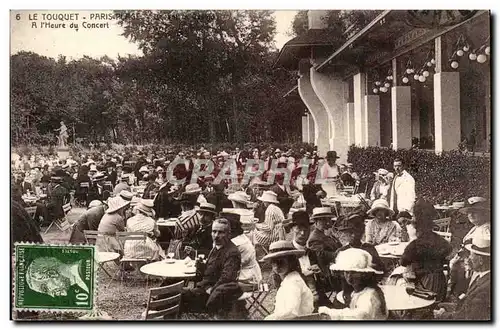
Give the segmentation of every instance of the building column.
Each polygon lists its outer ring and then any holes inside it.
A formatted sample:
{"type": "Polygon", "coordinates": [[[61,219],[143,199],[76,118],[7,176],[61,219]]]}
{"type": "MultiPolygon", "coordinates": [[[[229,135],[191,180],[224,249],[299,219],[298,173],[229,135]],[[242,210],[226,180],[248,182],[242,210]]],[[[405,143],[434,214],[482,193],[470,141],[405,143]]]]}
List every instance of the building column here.
{"type": "Polygon", "coordinates": [[[347,121],[346,125],[347,133],[347,142],[348,146],[355,144],[355,130],[354,109],[354,103],[350,102],[346,104],[346,121],[347,121]]]}
{"type": "Polygon", "coordinates": [[[307,132],[308,134],[307,139],[307,143],[309,143],[314,144],[315,134],[315,123],[313,118],[311,114],[309,112],[307,115],[307,124],[308,128],[307,132]]]}
{"type": "Polygon", "coordinates": [[[359,73],[353,76],[354,90],[354,140],[355,145],[360,146],[365,146],[366,134],[366,114],[364,104],[364,98],[366,94],[366,77],[365,73],[359,73]]]}
{"type": "Polygon", "coordinates": [[[345,123],[344,96],[344,83],[341,78],[331,74],[318,73],[314,68],[311,68],[311,81],[312,87],[317,96],[324,107],[328,114],[330,126],[329,146],[331,150],[336,150],[340,158],[338,162],[347,162],[347,157],[348,147],[346,135],[345,123]]]}
{"type": "Polygon", "coordinates": [[[442,38],[446,36],[440,36],[435,39],[435,58],[436,62],[435,66],[434,83],[434,110],[435,132],[434,136],[435,144],[435,152],[439,154],[443,151],[449,151],[457,148],[460,142],[461,136],[460,107],[460,77],[459,72],[442,72],[447,65],[447,47],[442,38]]]}
{"type": "Polygon", "coordinates": [[[365,146],[380,146],[381,142],[380,141],[380,97],[377,95],[366,95],[364,99],[365,110],[366,116],[366,131],[365,146]]]}
{"type": "Polygon", "coordinates": [[[460,142],[460,126],[460,78],[458,72],[442,72],[434,74],[434,110],[435,132],[434,136],[435,142],[435,152],[440,153],[443,151],[449,151],[457,148],[460,142]]]}
{"type": "Polygon", "coordinates": [[[407,86],[395,86],[391,88],[392,132],[393,139],[392,144],[394,150],[401,149],[410,149],[411,147],[411,95],[411,87],[407,86]]]}
{"type": "Polygon", "coordinates": [[[307,117],[305,114],[301,117],[302,123],[302,142],[304,143],[308,143],[308,126],[307,117]]]}
{"type": "Polygon", "coordinates": [[[414,108],[416,109],[412,109],[411,116],[411,122],[412,138],[415,137],[419,139],[420,141],[420,109],[417,107],[414,108]]]}
{"type": "Polygon", "coordinates": [[[310,71],[309,73],[309,67],[306,72],[301,72],[301,76],[298,80],[298,86],[299,94],[313,117],[315,130],[314,135],[314,143],[317,147],[319,156],[324,157],[329,149],[328,133],[329,129],[328,122],[329,118],[326,110],[314,91],[311,84],[310,71]]]}

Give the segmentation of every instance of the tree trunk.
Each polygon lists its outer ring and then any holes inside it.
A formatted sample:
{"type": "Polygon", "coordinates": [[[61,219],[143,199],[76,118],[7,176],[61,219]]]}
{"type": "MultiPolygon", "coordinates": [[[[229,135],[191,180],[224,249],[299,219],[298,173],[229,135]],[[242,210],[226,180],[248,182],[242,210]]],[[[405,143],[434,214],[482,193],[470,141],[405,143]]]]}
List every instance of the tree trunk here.
{"type": "MultiPolygon", "coordinates": [[[[233,70],[232,76],[232,99],[233,121],[233,139],[231,142],[241,143],[241,136],[240,127],[238,119],[237,101],[238,89],[239,79],[237,73],[236,74],[233,70]]],[[[237,70],[236,67],[234,70],[237,70]]]]}

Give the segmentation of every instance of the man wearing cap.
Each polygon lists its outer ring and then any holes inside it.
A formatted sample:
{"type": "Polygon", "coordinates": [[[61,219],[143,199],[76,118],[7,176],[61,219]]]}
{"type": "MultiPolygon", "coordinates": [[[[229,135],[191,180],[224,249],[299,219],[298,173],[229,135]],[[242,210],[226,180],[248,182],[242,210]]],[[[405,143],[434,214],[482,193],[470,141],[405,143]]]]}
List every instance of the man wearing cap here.
{"type": "Polygon", "coordinates": [[[104,206],[100,200],[94,200],[90,202],[87,210],[80,217],[72,228],[72,232],[70,237],[69,242],[73,244],[85,244],[86,240],[84,234],[84,230],[91,230],[95,231],[98,230],[99,224],[105,212],[104,206]]]}
{"type": "Polygon", "coordinates": [[[197,211],[201,218],[200,221],[200,225],[194,233],[190,235],[184,240],[185,244],[184,251],[187,255],[191,255],[195,249],[199,254],[203,254],[207,256],[213,246],[211,234],[211,230],[212,224],[216,216],[215,205],[208,203],[201,203],[198,211],[197,211]]]}
{"type": "Polygon", "coordinates": [[[311,218],[315,223],[314,229],[312,230],[307,243],[307,247],[316,254],[316,257],[324,279],[323,284],[327,290],[325,291],[339,291],[340,283],[333,283],[332,278],[330,276],[329,265],[335,261],[336,252],[342,245],[339,240],[332,236],[325,233],[332,228],[332,222],[334,218],[334,215],[329,207],[318,207],[313,209],[313,213],[311,218]]]}
{"type": "Polygon", "coordinates": [[[441,319],[464,320],[492,320],[491,309],[491,242],[490,237],[482,237],[478,235],[473,237],[469,244],[465,244],[465,249],[470,252],[470,256],[466,259],[473,273],[468,286],[467,292],[459,297],[459,300],[456,306],[452,304],[440,304],[440,309],[434,312],[435,317],[441,319]]]}
{"type": "Polygon", "coordinates": [[[384,199],[389,202],[388,195],[390,187],[390,185],[386,177],[387,176],[389,172],[385,169],[382,168],[375,172],[374,172],[376,180],[371,190],[370,195],[370,199],[373,201],[379,199],[384,199]]]}
{"type": "Polygon", "coordinates": [[[327,276],[330,272],[323,273],[318,263],[317,253],[308,247],[308,241],[311,231],[311,225],[314,223],[309,219],[309,215],[304,211],[300,210],[292,214],[292,220],[291,224],[293,236],[292,243],[297,250],[305,251],[304,255],[298,259],[299,261],[302,272],[305,277],[307,286],[309,287],[314,297],[314,304],[315,308],[322,305],[332,306],[326,295],[326,283],[328,283],[327,276]]]}
{"type": "Polygon", "coordinates": [[[406,211],[413,215],[413,211],[416,197],[415,192],[415,183],[414,179],[405,169],[403,162],[399,159],[395,159],[394,164],[395,176],[391,187],[390,200],[390,208],[394,211],[396,215],[402,211],[406,211]]]}

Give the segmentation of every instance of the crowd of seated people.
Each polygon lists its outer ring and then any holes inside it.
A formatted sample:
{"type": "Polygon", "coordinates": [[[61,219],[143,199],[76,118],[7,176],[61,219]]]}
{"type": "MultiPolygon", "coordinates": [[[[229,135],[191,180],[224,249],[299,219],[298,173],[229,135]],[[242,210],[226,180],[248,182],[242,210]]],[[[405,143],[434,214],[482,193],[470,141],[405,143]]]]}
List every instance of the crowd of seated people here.
{"type": "MultiPolygon", "coordinates": [[[[378,285],[394,270],[384,262],[374,246],[395,242],[408,242],[398,264],[405,269],[401,274],[411,274],[404,282],[436,293],[436,302],[448,302],[450,296],[456,297],[457,305],[443,307],[435,317],[449,318],[474,317],[469,314],[457,314],[471,290],[469,282],[479,280],[481,289],[489,284],[489,255],[490,215],[488,202],[481,198],[471,198],[463,211],[474,226],[463,240],[463,247],[453,258],[450,244],[433,231],[433,221],[437,216],[431,204],[419,200],[411,210],[397,213],[389,205],[392,181],[387,170],[377,170],[378,179],[366,203],[347,213],[340,214],[331,207],[324,207],[321,200],[328,194],[314,179],[317,169],[314,164],[301,173],[302,166],[293,169],[290,184],[281,176],[269,170],[247,183],[234,182],[229,178],[217,180],[221,164],[232,156],[221,152],[212,158],[210,152],[202,151],[199,156],[213,161],[215,170],[191,182],[191,159],[183,153],[89,156],[59,160],[55,157],[46,159],[43,173],[35,170],[28,181],[20,174],[13,181],[13,199],[22,207],[23,195],[46,182],[47,202],[40,207],[41,218],[61,217],[62,204],[67,201],[71,191],[86,209],[72,227],[70,243],[85,243],[84,230],[95,230],[107,234],[98,238],[96,244],[99,251],[114,251],[131,258],[143,258],[150,261],[161,260],[166,257],[166,248],[160,244],[163,235],[158,226],[159,219],[175,218],[177,225],[168,241],[180,243],[179,257],[206,255],[204,263],[199,264],[195,287],[183,289],[181,313],[200,312],[227,316],[235,306],[244,310],[239,298],[245,292],[252,291],[264,280],[261,268],[263,263],[270,262],[276,295],[274,309],[267,319],[289,319],[313,313],[323,314],[332,319],[386,319],[389,314],[385,296],[378,285]],[[147,233],[145,241],[127,242],[123,248],[114,235],[123,231],[147,233]],[[452,256],[450,288],[442,268],[451,256],[452,256]],[[174,161],[180,164],[173,169],[174,181],[167,180],[168,164],[174,161]],[[267,175],[274,175],[277,180],[272,184],[266,183],[267,175]],[[334,297],[342,290],[342,302],[334,297]],[[137,193],[137,186],[145,188],[137,193]]],[[[344,168],[336,165],[337,153],[329,152],[324,170],[341,182],[340,188],[360,179],[349,164],[344,168]]],[[[265,157],[255,149],[248,157],[232,155],[240,168],[250,157],[267,160],[292,158],[297,161],[307,156],[307,152],[293,156],[278,150],[273,157],[265,157]]],[[[23,170],[31,165],[21,162],[23,170]]]]}

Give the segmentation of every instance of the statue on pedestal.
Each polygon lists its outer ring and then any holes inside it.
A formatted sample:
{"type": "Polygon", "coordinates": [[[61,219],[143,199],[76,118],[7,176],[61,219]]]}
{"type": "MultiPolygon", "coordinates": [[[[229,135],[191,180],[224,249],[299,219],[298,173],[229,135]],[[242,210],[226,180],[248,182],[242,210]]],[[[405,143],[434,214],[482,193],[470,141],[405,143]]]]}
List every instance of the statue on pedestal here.
{"type": "Polygon", "coordinates": [[[68,132],[66,131],[68,130],[66,126],[62,120],[60,123],[61,127],[60,128],[55,130],[55,131],[59,131],[58,140],[58,146],[61,148],[66,148],[67,146],[67,140],[69,136],[68,132]]]}

